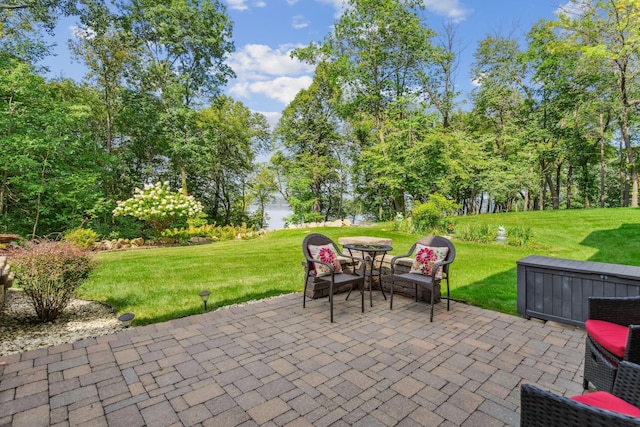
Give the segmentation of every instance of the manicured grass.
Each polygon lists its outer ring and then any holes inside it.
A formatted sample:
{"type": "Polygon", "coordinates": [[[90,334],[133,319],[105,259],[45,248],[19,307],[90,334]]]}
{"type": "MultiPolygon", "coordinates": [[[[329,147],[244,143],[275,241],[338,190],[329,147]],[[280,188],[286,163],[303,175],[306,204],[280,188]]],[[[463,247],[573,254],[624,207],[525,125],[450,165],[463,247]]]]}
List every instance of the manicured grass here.
{"type": "MultiPolygon", "coordinates": [[[[404,253],[422,236],[392,231],[389,224],[379,224],[369,227],[282,230],[270,233],[254,240],[221,242],[206,245],[99,253],[100,265],[80,290],[81,297],[107,302],[120,312],[132,311],[136,316],[133,324],[143,325],[203,312],[203,305],[197,293],[205,289],[211,291],[209,308],[248,301],[303,290],[303,279],[301,241],[310,232],[320,232],[336,240],[342,236],[365,235],[392,238],[395,255],[404,253]]],[[[452,237],[458,254],[451,270],[452,297],[465,299],[471,304],[511,314],[516,314],[516,260],[532,254],[640,266],[640,209],[595,209],[583,210],[531,212],[461,217],[455,220],[458,228],[473,222],[483,222],[494,226],[503,225],[508,229],[517,225],[529,227],[533,230],[533,244],[523,248],[494,243],[480,244],[460,241],[452,237]]]]}

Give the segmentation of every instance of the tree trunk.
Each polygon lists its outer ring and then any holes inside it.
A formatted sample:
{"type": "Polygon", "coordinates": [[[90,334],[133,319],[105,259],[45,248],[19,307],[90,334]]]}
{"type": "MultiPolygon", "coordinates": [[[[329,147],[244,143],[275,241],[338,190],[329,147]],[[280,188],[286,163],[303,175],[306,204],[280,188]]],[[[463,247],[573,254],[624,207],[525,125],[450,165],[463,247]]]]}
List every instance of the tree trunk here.
{"type": "Polygon", "coordinates": [[[0,182],[0,217],[1,217],[5,209],[5,200],[7,197],[7,188],[8,174],[8,170],[4,170],[3,172],[2,170],[2,182],[0,182]]]}
{"type": "Polygon", "coordinates": [[[599,116],[600,128],[599,142],[600,150],[600,207],[603,208],[605,207],[605,202],[606,198],[605,195],[605,142],[604,137],[605,127],[604,116],[601,112],[599,116]]]}
{"type": "Polygon", "coordinates": [[[538,207],[539,210],[544,210],[544,203],[546,196],[546,187],[544,178],[543,180],[540,187],[540,193],[538,207]]]}
{"type": "Polygon", "coordinates": [[[567,195],[566,200],[566,209],[571,209],[572,197],[572,177],[573,169],[572,165],[569,165],[567,173],[567,177],[566,194],[567,195]]]}
{"type": "Polygon", "coordinates": [[[181,182],[181,188],[183,196],[186,197],[188,196],[187,187],[187,178],[186,169],[183,163],[180,164],[181,182]]]}

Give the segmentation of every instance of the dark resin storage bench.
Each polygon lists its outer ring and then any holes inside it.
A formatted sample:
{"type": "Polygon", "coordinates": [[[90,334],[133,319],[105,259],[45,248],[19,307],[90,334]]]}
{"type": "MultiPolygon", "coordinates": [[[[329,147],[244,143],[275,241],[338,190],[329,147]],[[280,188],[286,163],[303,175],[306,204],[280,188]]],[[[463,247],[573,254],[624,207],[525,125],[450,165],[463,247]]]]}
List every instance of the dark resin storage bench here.
{"type": "Polygon", "coordinates": [[[519,314],[523,316],[555,321],[582,327],[588,315],[588,298],[592,296],[622,297],[640,295],[640,267],[539,256],[530,256],[517,261],[517,309],[519,314]]]}

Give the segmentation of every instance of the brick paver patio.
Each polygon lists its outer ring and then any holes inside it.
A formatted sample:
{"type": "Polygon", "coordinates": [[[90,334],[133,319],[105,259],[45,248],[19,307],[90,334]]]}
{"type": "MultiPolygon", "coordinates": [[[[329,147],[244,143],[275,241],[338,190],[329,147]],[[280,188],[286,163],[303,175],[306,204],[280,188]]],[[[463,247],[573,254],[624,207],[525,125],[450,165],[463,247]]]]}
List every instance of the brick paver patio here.
{"type": "Polygon", "coordinates": [[[330,324],[327,298],[307,302],[307,309],[302,308],[302,294],[293,294],[163,323],[129,329],[117,334],[8,356],[0,358],[0,426],[182,426],[483,426],[519,425],[519,383],[533,383],[560,394],[573,395],[581,392],[585,332],[571,327],[519,318],[453,302],[448,313],[445,304],[437,304],[433,323],[428,323],[428,304],[398,296],[393,311],[377,292],[373,308],[367,306],[361,314],[358,297],[345,302],[342,295],[335,296],[335,323],[330,324]]]}

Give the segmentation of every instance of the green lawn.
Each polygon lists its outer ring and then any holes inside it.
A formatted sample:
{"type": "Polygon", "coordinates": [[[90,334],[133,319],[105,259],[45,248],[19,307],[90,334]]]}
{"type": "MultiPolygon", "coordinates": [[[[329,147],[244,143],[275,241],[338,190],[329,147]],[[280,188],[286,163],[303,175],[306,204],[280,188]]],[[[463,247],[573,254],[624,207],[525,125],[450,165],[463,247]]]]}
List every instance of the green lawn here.
{"type": "MultiPolygon", "coordinates": [[[[405,253],[420,236],[392,231],[387,223],[368,227],[277,230],[254,240],[221,242],[205,245],[99,253],[98,258],[100,265],[80,290],[80,297],[107,302],[121,312],[135,312],[134,325],[148,324],[202,312],[202,303],[198,295],[201,290],[211,290],[210,308],[303,290],[303,279],[301,241],[308,232],[318,232],[328,235],[336,241],[341,236],[369,235],[393,239],[393,254],[405,253]]],[[[533,244],[523,248],[507,246],[496,243],[478,244],[453,240],[457,250],[457,257],[451,268],[452,297],[465,299],[472,304],[507,313],[516,314],[516,260],[532,254],[640,266],[640,209],[596,209],[584,210],[531,212],[461,217],[456,220],[458,228],[474,221],[509,227],[519,225],[529,227],[533,230],[533,244]]]]}

